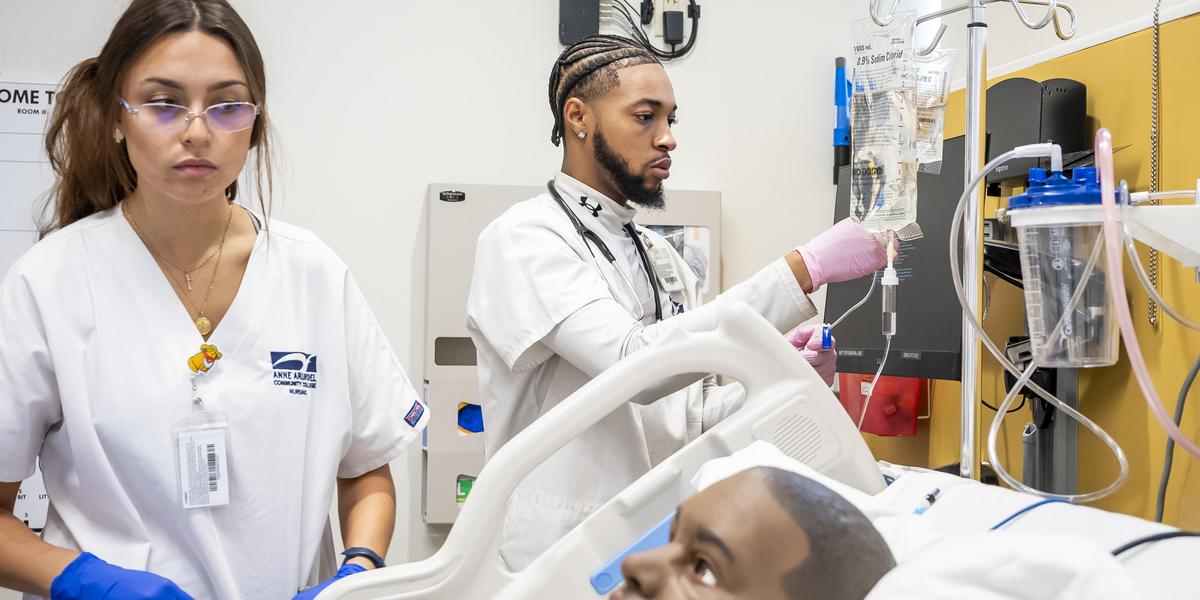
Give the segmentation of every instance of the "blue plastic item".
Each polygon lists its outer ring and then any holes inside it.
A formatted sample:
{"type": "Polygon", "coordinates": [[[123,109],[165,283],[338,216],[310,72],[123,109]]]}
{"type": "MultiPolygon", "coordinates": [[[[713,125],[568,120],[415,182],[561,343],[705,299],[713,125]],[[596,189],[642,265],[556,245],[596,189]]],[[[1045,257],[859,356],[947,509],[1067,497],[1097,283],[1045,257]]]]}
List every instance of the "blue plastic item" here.
{"type": "Polygon", "coordinates": [[[51,583],[51,600],[193,600],[190,596],[168,579],[149,572],[125,569],[108,563],[85,551],[69,564],[51,583]]]}
{"type": "Polygon", "coordinates": [[[457,424],[459,432],[465,435],[472,435],[480,433],[484,431],[484,425],[481,406],[473,403],[460,402],[458,406],[457,424]]]}
{"type": "Polygon", "coordinates": [[[1071,179],[1060,173],[1047,174],[1045,169],[1037,168],[1031,169],[1028,181],[1029,185],[1025,193],[1009,198],[1008,209],[1013,210],[1046,206],[1079,205],[1099,205],[1101,201],[1101,191],[1095,167],[1081,167],[1073,170],[1071,179]]]}
{"type": "Polygon", "coordinates": [[[849,146],[851,142],[850,135],[849,102],[851,94],[851,84],[847,77],[844,58],[839,58],[835,64],[835,97],[834,101],[835,109],[835,126],[833,132],[833,146],[849,146]]]}
{"type": "Polygon", "coordinates": [[[672,513],[631,545],[619,553],[588,579],[596,593],[600,595],[608,594],[620,584],[624,578],[621,572],[621,564],[627,556],[666,545],[669,541],[670,533],[670,526],[676,514],[672,513]]]}
{"type": "Polygon", "coordinates": [[[309,600],[314,599],[330,585],[336,581],[348,576],[366,571],[366,568],[357,564],[344,564],[336,573],[334,576],[322,582],[317,585],[300,592],[294,596],[293,600],[309,600]]]}
{"type": "Polygon", "coordinates": [[[822,350],[831,350],[833,347],[833,341],[831,324],[823,324],[821,327],[821,346],[822,350]]]}

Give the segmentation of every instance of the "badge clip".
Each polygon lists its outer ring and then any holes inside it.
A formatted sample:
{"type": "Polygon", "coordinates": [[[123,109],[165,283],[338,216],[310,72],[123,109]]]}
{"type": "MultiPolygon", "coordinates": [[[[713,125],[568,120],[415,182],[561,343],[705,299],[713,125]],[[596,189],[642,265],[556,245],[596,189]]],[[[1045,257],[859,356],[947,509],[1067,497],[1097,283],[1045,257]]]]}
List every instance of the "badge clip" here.
{"type": "Polygon", "coordinates": [[[224,413],[208,411],[201,396],[197,378],[210,372],[222,355],[216,345],[206,343],[201,345],[198,353],[188,358],[187,363],[191,374],[192,414],[173,422],[172,431],[180,504],[185,509],[220,507],[230,503],[231,483],[229,473],[229,446],[228,421],[224,413]]]}

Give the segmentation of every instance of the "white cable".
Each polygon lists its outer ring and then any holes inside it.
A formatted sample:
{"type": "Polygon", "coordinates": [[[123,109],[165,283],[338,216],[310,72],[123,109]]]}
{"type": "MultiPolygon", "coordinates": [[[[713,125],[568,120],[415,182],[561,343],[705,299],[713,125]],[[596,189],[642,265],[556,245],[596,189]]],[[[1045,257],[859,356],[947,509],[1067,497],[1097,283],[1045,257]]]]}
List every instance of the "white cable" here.
{"type": "Polygon", "coordinates": [[[1149,202],[1173,199],[1196,199],[1196,190],[1174,190],[1172,191],[1150,192],[1136,192],[1128,193],[1128,203],[1131,205],[1137,205],[1149,202]]]}
{"type": "MultiPolygon", "coordinates": [[[[1052,156],[1052,164],[1061,164],[1061,148],[1052,144],[1035,144],[1020,147],[1005,153],[988,163],[966,186],[957,206],[952,222],[949,249],[952,277],[956,293],[972,328],[981,342],[1006,370],[1027,382],[1013,387],[1014,390],[1029,389],[1095,434],[1113,453],[1119,464],[1120,472],[1112,484],[1094,492],[1065,496],[1045,492],[1031,488],[1019,482],[1009,483],[1010,476],[996,460],[992,459],[998,475],[1011,485],[1025,492],[1049,498],[1058,498],[1075,502],[1089,502],[1108,496],[1123,484],[1128,474],[1128,461],[1123,450],[1112,437],[1095,423],[1033,382],[1004,355],[986,333],[973,312],[965,309],[967,305],[958,256],[961,230],[965,228],[963,221],[966,204],[981,181],[998,166],[1015,158],[1052,156]]],[[[1011,394],[996,417],[1002,419],[1015,394],[1011,394]]],[[[964,251],[976,251],[972,248],[964,251]]]]}
{"type": "Polygon", "coordinates": [[[878,383],[890,352],[890,346],[892,339],[890,335],[886,337],[885,351],[875,375],[871,383],[871,387],[865,399],[857,424],[857,429],[861,431],[868,409],[871,399],[878,383]]]}

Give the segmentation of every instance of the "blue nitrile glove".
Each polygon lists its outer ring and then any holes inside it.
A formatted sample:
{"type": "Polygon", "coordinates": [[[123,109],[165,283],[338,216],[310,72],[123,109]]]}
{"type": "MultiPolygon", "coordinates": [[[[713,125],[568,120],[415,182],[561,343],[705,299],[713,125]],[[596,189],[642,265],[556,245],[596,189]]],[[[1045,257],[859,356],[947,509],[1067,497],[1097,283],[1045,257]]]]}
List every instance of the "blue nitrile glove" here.
{"type": "Polygon", "coordinates": [[[51,600],[193,600],[190,596],[168,579],[148,572],[125,569],[108,563],[87,552],[81,554],[73,561],[51,582],[51,600]]]}
{"type": "Polygon", "coordinates": [[[333,577],[322,582],[297,594],[293,600],[310,600],[314,599],[326,588],[334,582],[345,577],[368,570],[364,567],[357,564],[347,563],[341,567],[333,577]]]}

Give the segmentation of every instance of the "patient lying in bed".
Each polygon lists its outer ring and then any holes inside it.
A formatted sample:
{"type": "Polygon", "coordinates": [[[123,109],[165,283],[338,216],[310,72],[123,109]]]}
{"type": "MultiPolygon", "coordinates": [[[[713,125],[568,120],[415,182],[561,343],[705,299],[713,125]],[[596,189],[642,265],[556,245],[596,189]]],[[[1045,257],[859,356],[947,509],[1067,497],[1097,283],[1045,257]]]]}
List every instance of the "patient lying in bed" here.
{"type": "Polygon", "coordinates": [[[622,565],[626,583],[610,597],[618,599],[650,599],[719,598],[861,600],[896,563],[885,541],[864,514],[843,497],[823,485],[799,474],[772,467],[755,467],[719,481],[681,504],[674,518],[669,545],[628,557],[622,565]]]}
{"type": "MultiPolygon", "coordinates": [[[[699,492],[678,506],[667,546],[629,556],[622,565],[625,581],[610,597],[618,599],[735,598],[743,599],[972,600],[1133,600],[1142,597],[1121,564],[1092,539],[1041,528],[994,531],[941,513],[964,501],[971,504],[972,521],[993,522],[1029,501],[1020,495],[991,488],[1016,504],[999,509],[971,500],[990,488],[974,482],[936,473],[900,475],[898,483],[873,496],[841,484],[784,455],[771,444],[757,442],[731,456],[707,462],[691,482],[699,492]],[[914,513],[916,499],[909,491],[931,484],[941,487],[944,499],[928,513],[914,513]]],[[[1088,511],[1062,504],[1040,509],[1045,517],[1056,511],[1088,511]]]]}

